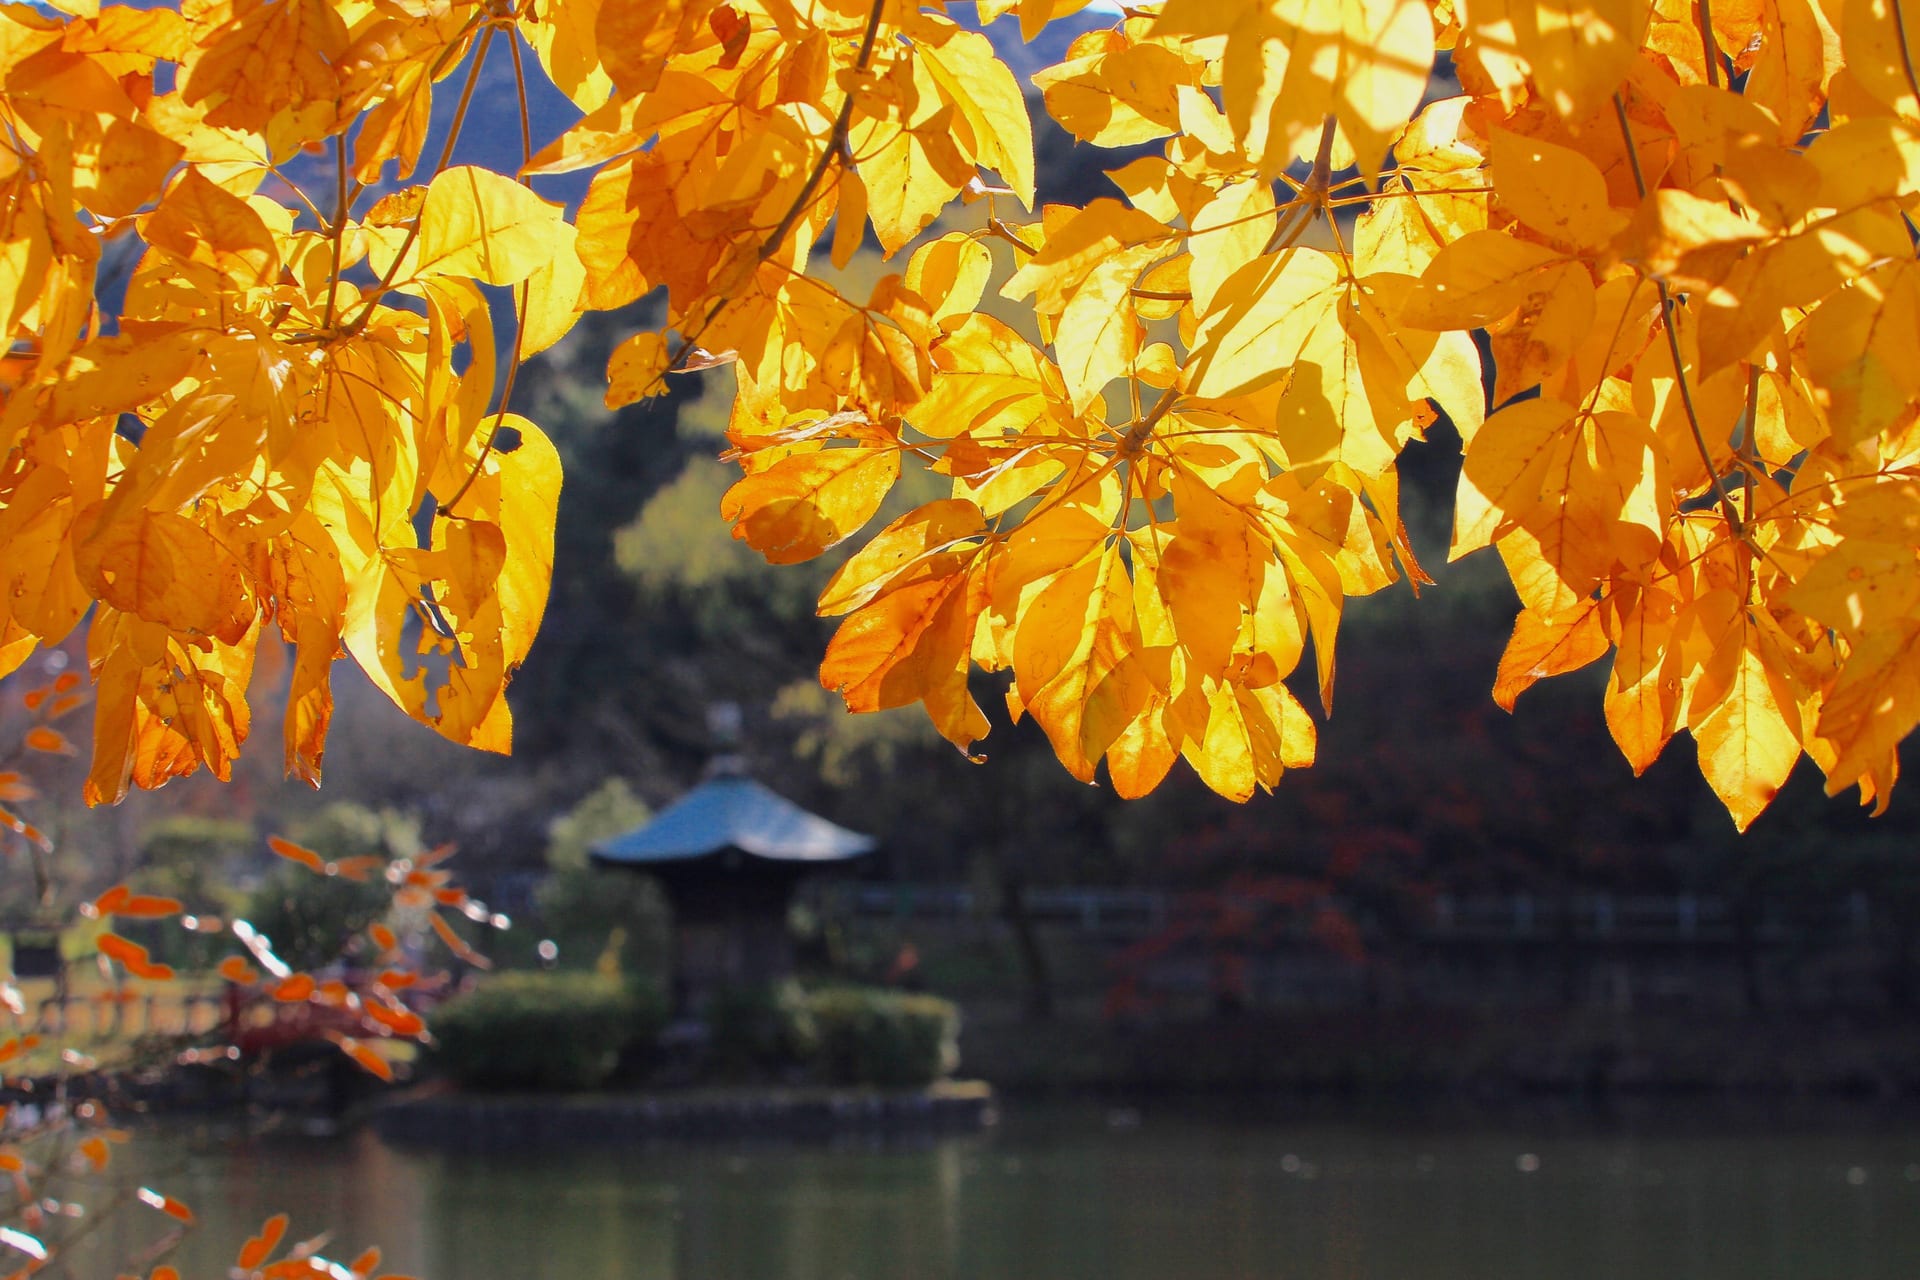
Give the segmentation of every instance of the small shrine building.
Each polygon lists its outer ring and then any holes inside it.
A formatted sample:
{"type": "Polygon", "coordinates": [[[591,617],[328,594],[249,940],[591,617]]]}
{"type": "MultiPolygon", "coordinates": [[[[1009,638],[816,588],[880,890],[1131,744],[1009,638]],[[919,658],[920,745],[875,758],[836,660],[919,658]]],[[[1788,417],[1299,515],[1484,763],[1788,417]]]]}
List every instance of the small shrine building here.
{"type": "Polygon", "coordinates": [[[673,912],[674,943],[672,989],[676,1014],[700,1013],[715,990],[771,984],[793,974],[794,952],[788,925],[789,908],[800,879],[812,872],[863,856],[876,847],[874,838],[846,829],[805,810],[748,776],[737,757],[716,759],[705,780],[638,829],[598,842],[590,851],[594,865],[643,872],[657,879],[673,912]]]}

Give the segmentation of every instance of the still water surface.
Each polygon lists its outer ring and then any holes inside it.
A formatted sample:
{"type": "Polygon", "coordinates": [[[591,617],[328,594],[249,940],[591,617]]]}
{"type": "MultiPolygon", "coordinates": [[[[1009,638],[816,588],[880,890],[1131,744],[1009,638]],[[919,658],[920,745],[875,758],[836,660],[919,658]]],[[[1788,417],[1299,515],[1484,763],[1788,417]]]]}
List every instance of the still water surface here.
{"type": "MultiPolygon", "coordinates": [[[[148,1132],[132,1156],[200,1212],[201,1226],[176,1260],[187,1277],[224,1275],[238,1244],[271,1212],[292,1210],[295,1231],[333,1227],[335,1258],[379,1242],[389,1268],[432,1280],[1194,1280],[1564,1280],[1683,1277],[1693,1280],[1819,1280],[1920,1275],[1920,1122],[1853,1111],[1815,1124],[1760,1114],[1733,1124],[1683,1112],[1600,1124],[1590,1119],[1317,1119],[1150,1105],[1135,1111],[1013,1103],[993,1133],[906,1147],[667,1147],[628,1151],[442,1152],[387,1148],[368,1132],[325,1143],[271,1137],[216,1144],[194,1131],[148,1132]]],[[[128,1249],[133,1237],[114,1227],[95,1237],[100,1249],[128,1249]]]]}

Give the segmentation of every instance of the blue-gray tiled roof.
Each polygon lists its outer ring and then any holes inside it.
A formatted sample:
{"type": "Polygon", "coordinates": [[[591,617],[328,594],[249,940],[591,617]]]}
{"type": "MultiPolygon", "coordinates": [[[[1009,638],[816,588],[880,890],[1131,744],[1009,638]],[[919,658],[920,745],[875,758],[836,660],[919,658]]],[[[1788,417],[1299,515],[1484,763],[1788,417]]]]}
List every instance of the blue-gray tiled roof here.
{"type": "Polygon", "coordinates": [[[597,843],[591,848],[595,861],[612,864],[647,864],[695,859],[732,847],[761,858],[780,861],[833,862],[868,853],[876,844],[872,837],[850,831],[809,812],[748,777],[722,776],[703,783],[660,812],[652,821],[630,832],[597,843]]]}

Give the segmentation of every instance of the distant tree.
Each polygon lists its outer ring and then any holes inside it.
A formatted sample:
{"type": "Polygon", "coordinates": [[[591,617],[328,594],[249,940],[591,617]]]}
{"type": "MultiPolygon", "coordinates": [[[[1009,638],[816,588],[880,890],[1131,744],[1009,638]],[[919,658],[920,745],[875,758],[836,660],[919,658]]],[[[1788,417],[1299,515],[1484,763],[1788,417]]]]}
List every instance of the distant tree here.
{"type": "Polygon", "coordinates": [[[630,974],[664,971],[668,910],[659,892],[646,877],[592,866],[589,847],[600,840],[629,831],[645,822],[651,813],[621,778],[610,778],[551,823],[546,853],[547,875],[536,895],[541,929],[557,946],[561,967],[594,969],[610,949],[621,970],[630,974]]]}

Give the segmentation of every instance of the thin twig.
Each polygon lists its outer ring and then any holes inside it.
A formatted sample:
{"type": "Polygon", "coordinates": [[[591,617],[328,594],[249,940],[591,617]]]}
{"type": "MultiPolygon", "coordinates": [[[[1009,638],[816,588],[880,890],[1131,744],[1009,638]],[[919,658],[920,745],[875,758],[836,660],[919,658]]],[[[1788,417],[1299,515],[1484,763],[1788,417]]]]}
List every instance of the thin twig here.
{"type": "MultiPolygon", "coordinates": [[[[439,514],[446,519],[455,519],[454,509],[479,477],[492,451],[511,401],[524,347],[526,315],[530,294],[530,283],[524,281],[518,289],[515,338],[495,418],[473,467],[459,488],[439,509],[439,514]]],[[[523,166],[530,161],[532,153],[530,119],[523,60],[517,41],[510,41],[516,83],[523,145],[523,166]]]]}
{"type": "Polygon", "coordinates": [[[1888,6],[1891,11],[1901,55],[1903,71],[1910,89],[1916,97],[1916,101],[1920,101],[1920,74],[1916,74],[1916,68],[1908,41],[1908,34],[1901,0],[1893,0],[1888,6]]]}
{"type": "Polygon", "coordinates": [[[1145,416],[1128,429],[1115,447],[1115,458],[1130,459],[1141,451],[1153,430],[1171,409],[1178,395],[1178,382],[1165,389],[1145,416]]]}
{"type": "MultiPolygon", "coordinates": [[[[450,125],[449,133],[433,172],[435,177],[447,168],[478,82],[479,76],[494,33],[494,27],[488,26],[481,35],[460,99],[450,125]]],[[[363,307],[348,329],[356,331],[366,323],[378,299],[390,289],[407,254],[419,236],[421,219],[416,216],[408,229],[388,268],[377,285],[365,295],[363,307]]]]}
{"type": "MultiPolygon", "coordinates": [[[[806,211],[825,176],[836,160],[849,161],[849,133],[856,97],[850,90],[844,99],[825,146],[796,196],[758,251],[758,260],[763,263],[773,259],[806,211]]],[[[698,348],[699,340],[718,318],[730,299],[723,297],[715,300],[692,330],[683,332],[679,347],[656,382],[667,372],[678,372],[698,348]]],[[[872,0],[853,70],[856,74],[865,72],[870,62],[886,0],[872,0]]]]}
{"type": "MultiPolygon", "coordinates": [[[[1663,324],[1685,415],[1718,505],[1733,534],[1744,541],[1746,537],[1746,528],[1716,467],[1699,420],[1684,367],[1683,354],[1678,341],[1675,304],[1667,284],[1663,279],[1654,278],[1662,309],[1663,324]]],[[[1617,118],[1625,142],[1637,191],[1642,200],[1648,193],[1623,100],[1617,92],[1612,96],[1617,118]]]]}
{"type": "MultiPolygon", "coordinates": [[[[836,159],[845,156],[856,96],[850,91],[845,97],[826,145],[788,210],[761,247],[760,256],[763,261],[777,253],[787,236],[804,213],[819,185],[836,159]]],[[[886,0],[872,0],[854,69],[857,74],[867,70],[886,0]]]]}
{"type": "Polygon", "coordinates": [[[1708,85],[1716,89],[1720,87],[1720,55],[1712,29],[1711,0],[1698,0],[1695,9],[1702,45],[1708,85]]]}
{"type": "Polygon", "coordinates": [[[340,278],[344,235],[349,213],[347,172],[344,134],[336,134],[334,138],[337,202],[330,230],[331,250],[331,264],[328,287],[321,328],[325,332],[331,332],[335,315],[340,278]]]}

